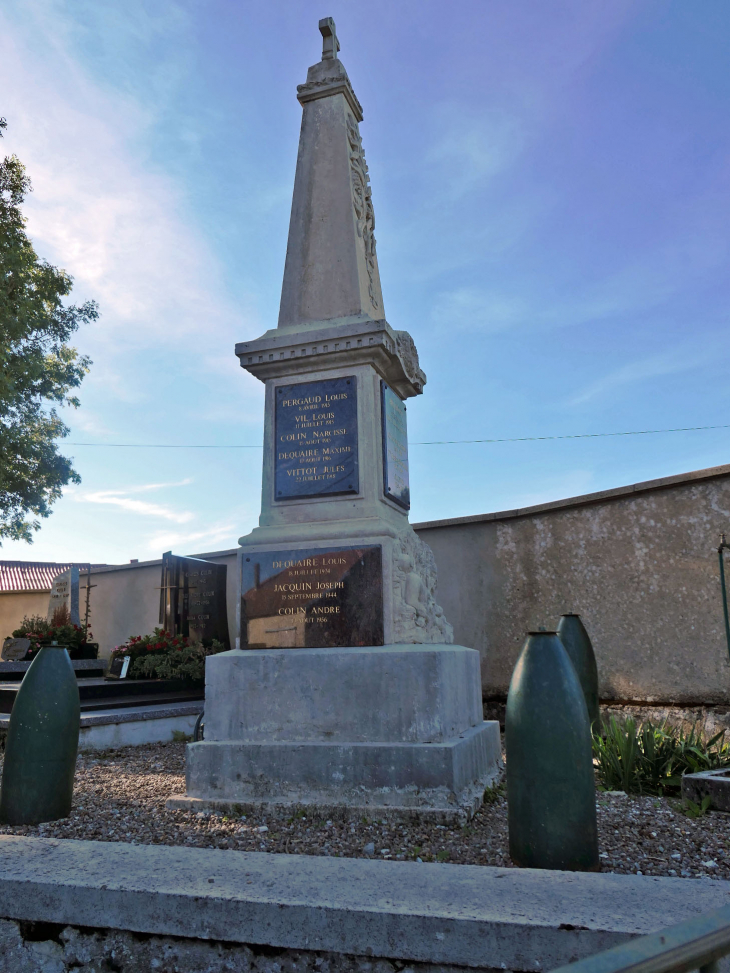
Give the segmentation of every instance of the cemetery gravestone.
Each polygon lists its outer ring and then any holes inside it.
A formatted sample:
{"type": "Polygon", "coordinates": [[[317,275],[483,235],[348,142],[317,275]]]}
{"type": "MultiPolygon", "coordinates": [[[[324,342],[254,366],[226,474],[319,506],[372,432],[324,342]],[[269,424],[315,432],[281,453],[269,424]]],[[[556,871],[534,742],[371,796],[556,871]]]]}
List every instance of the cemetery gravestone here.
{"type": "Polygon", "coordinates": [[[49,623],[54,624],[54,615],[57,620],[68,613],[68,619],[72,625],[80,626],[79,595],[79,566],[73,566],[66,571],[60,574],[53,580],[49,603],[47,619],[49,623]]]}
{"type": "Polygon", "coordinates": [[[176,556],[169,552],[163,554],[159,622],[165,631],[184,636],[208,645],[215,639],[228,647],[230,643],[228,629],[226,592],[227,566],[195,558],[176,556]]]}

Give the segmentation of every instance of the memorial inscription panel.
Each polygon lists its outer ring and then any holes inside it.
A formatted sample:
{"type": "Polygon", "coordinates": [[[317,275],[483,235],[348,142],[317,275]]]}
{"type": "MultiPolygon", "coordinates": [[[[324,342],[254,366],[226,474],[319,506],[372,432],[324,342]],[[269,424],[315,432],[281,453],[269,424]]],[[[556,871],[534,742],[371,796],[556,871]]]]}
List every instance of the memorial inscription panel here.
{"type": "Polygon", "coordinates": [[[228,646],[229,642],[226,600],[227,566],[201,559],[177,556],[167,552],[163,555],[159,621],[166,631],[208,644],[214,639],[228,646]]]}
{"type": "Polygon", "coordinates": [[[186,558],[185,563],[187,602],[187,617],[189,636],[204,643],[215,639],[229,646],[226,600],[227,566],[198,559],[186,558]]]}
{"type": "Polygon", "coordinates": [[[243,555],[241,577],[241,648],[282,648],[368,646],[383,644],[382,558],[380,545],[359,548],[338,548],[259,552],[243,555]]]}
{"type": "Polygon", "coordinates": [[[384,491],[387,496],[406,509],[410,509],[410,502],[406,405],[394,391],[381,380],[381,395],[384,491]]]}
{"type": "Polygon", "coordinates": [[[276,392],[275,419],[275,497],[277,501],[298,498],[354,493],[359,491],[358,466],[357,392],[356,378],[351,376],[277,387],[276,392]]]}

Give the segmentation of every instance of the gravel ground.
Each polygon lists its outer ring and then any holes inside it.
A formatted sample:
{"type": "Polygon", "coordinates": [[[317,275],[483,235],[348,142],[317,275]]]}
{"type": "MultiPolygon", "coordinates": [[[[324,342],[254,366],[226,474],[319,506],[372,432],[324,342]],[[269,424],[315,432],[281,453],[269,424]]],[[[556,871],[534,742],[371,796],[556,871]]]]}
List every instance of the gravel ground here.
{"type": "MultiPolygon", "coordinates": [[[[73,812],[67,819],[34,827],[0,827],[0,832],[49,837],[222,848],[283,853],[401,859],[512,867],[508,853],[506,803],[501,787],[465,828],[453,828],[436,825],[389,826],[376,821],[351,824],[296,817],[287,822],[264,817],[230,818],[220,814],[165,809],[166,798],[184,791],[184,743],[171,743],[141,746],[78,756],[73,812]]],[[[710,813],[698,818],[686,817],[678,799],[600,794],[598,801],[599,848],[603,872],[730,879],[730,814],[710,813]]]]}

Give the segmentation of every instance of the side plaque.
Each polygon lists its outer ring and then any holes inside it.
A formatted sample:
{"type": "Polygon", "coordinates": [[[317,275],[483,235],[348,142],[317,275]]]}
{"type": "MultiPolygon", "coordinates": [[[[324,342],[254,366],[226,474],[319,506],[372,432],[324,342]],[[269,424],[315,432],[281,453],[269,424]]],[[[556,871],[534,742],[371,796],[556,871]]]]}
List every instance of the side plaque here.
{"type": "Polygon", "coordinates": [[[275,497],[277,501],[295,498],[354,493],[359,491],[358,470],[357,390],[355,376],[277,387],[275,394],[275,497]]]}
{"type": "Polygon", "coordinates": [[[291,648],[383,645],[382,559],[380,545],[356,549],[340,548],[261,552],[242,555],[241,626],[241,648],[291,648]]]}
{"type": "Polygon", "coordinates": [[[381,380],[381,398],[384,488],[385,495],[406,509],[410,509],[410,502],[406,406],[397,394],[381,380]]]}

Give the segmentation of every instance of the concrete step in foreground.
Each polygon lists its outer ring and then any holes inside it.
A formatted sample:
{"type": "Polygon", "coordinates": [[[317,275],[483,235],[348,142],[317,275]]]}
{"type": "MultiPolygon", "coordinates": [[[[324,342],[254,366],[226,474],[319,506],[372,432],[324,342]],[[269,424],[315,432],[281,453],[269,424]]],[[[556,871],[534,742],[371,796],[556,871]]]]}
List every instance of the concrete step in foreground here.
{"type": "MultiPolygon", "coordinates": [[[[324,952],[345,957],[372,957],[484,970],[534,971],[551,969],[730,903],[730,883],[724,881],[498,868],[478,866],[315,857],[175,847],[34,838],[0,835],[0,919],[75,926],[177,938],[176,956],[205,942],[247,945],[254,953],[271,948],[302,951],[312,959],[300,968],[319,968],[314,953],[324,952]]],[[[172,947],[161,939],[157,954],[172,947]]]]}

